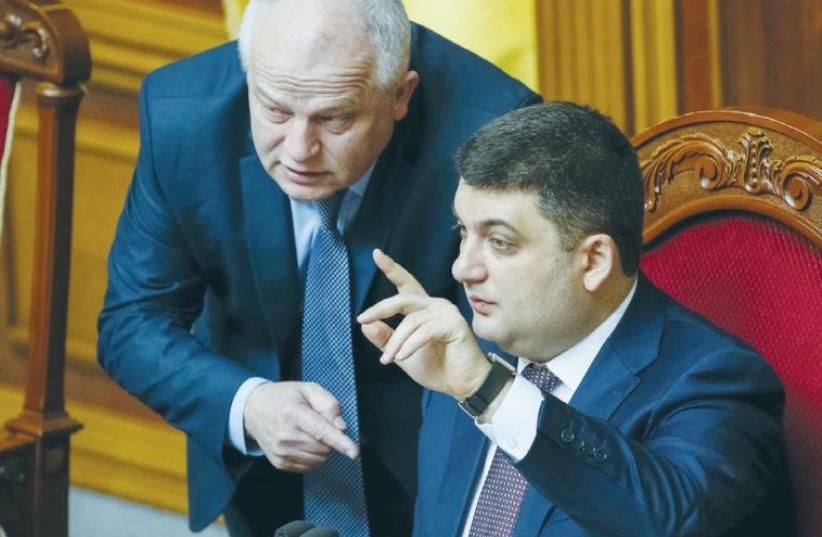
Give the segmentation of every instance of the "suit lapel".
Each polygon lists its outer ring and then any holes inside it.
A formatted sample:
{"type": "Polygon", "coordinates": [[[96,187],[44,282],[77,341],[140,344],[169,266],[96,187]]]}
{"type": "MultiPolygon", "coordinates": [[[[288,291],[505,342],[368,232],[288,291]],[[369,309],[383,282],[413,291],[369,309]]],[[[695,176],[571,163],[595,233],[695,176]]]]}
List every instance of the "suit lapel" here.
{"type": "Polygon", "coordinates": [[[480,476],[481,470],[490,443],[482,432],[474,425],[473,420],[454,404],[453,428],[445,473],[439,492],[437,504],[441,510],[437,513],[438,535],[458,535],[472,500],[475,486],[480,476]]]}
{"type": "Polygon", "coordinates": [[[640,381],[637,374],[656,358],[662,330],[664,312],[660,307],[657,293],[641,275],[635,295],[625,314],[596,357],[569,404],[592,418],[608,419],[620,404],[636,387],[640,381]]]}
{"type": "Polygon", "coordinates": [[[361,311],[376,270],[372,257],[373,248],[385,249],[390,236],[406,190],[413,179],[413,156],[417,148],[419,120],[418,107],[414,98],[411,104],[408,116],[396,125],[392,139],[377,161],[363,201],[354,220],[345,231],[345,240],[350,252],[352,267],[352,292],[354,313],[361,311]]]}
{"type": "MultiPolygon", "coordinates": [[[[659,307],[657,293],[641,275],[637,290],[624,316],[595,358],[569,404],[587,416],[607,420],[628,396],[641,383],[637,373],[656,358],[663,322],[663,312],[659,307]]],[[[537,535],[554,505],[533,488],[528,487],[520,512],[515,534],[537,535]]]]}
{"type": "Polygon", "coordinates": [[[254,282],[264,317],[273,341],[279,348],[292,335],[299,322],[302,294],[301,283],[298,275],[293,228],[289,199],[264,169],[253,149],[240,163],[241,180],[245,233],[254,282]]]}

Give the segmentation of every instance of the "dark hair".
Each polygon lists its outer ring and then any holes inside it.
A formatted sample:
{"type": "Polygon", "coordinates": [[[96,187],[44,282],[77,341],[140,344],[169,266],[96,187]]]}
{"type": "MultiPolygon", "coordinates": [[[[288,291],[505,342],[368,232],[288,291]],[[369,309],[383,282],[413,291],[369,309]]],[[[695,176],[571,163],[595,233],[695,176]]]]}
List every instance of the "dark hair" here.
{"type": "Polygon", "coordinates": [[[557,226],[564,249],[573,249],[583,237],[595,233],[604,233],[612,237],[619,251],[623,272],[630,276],[637,270],[642,241],[643,193],[641,176],[635,152],[629,141],[608,118],[590,107],[568,102],[552,102],[512,111],[484,126],[460,148],[456,158],[458,170],[466,183],[474,188],[504,191],[530,191],[538,194],[540,212],[557,226]]]}

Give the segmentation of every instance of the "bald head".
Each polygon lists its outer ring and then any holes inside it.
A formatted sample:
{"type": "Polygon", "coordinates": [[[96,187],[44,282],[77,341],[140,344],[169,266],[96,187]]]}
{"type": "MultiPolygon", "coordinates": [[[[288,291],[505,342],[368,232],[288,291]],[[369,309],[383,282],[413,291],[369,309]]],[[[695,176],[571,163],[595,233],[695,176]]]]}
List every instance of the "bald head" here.
{"type": "Polygon", "coordinates": [[[243,67],[247,72],[254,47],[277,46],[304,52],[314,50],[319,51],[339,47],[349,50],[355,49],[373,58],[375,79],[378,85],[386,88],[402,80],[407,72],[410,53],[410,25],[401,0],[251,0],[244,14],[239,35],[239,49],[243,67]]]}

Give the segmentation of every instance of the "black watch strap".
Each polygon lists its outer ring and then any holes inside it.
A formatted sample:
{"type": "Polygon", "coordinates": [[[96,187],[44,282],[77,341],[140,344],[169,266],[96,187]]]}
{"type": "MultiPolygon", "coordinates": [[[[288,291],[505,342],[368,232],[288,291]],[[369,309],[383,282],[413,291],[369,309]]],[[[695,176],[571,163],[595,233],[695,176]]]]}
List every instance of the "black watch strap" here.
{"type": "Polygon", "coordinates": [[[464,400],[459,402],[460,407],[473,417],[477,417],[485,411],[490,404],[503,388],[508,380],[514,375],[514,371],[512,367],[501,358],[493,353],[488,353],[487,356],[491,363],[492,367],[487,377],[477,391],[471,396],[464,400]]]}

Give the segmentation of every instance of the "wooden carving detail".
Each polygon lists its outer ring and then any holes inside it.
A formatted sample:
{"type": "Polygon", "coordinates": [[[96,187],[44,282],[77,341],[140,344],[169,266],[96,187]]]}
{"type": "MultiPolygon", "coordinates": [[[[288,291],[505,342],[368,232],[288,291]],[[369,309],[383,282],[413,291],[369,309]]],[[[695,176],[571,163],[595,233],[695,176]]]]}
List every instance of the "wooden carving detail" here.
{"type": "Polygon", "coordinates": [[[51,50],[49,33],[40,21],[25,21],[20,15],[10,12],[0,14],[0,45],[5,49],[17,49],[27,45],[31,46],[31,55],[33,59],[45,63],[51,50]]]}
{"type": "Polygon", "coordinates": [[[645,210],[651,212],[655,210],[664,185],[670,183],[681,172],[691,172],[702,188],[711,191],[727,188],[740,188],[753,195],[773,195],[779,197],[791,208],[801,211],[807,208],[814,193],[822,194],[822,162],[810,156],[793,156],[784,160],[770,160],[773,146],[763,131],[751,130],[742,135],[738,143],[743,148],[741,152],[727,148],[718,140],[702,134],[687,135],[663,145],[655,151],[649,159],[640,163],[645,190],[645,210]]]}

